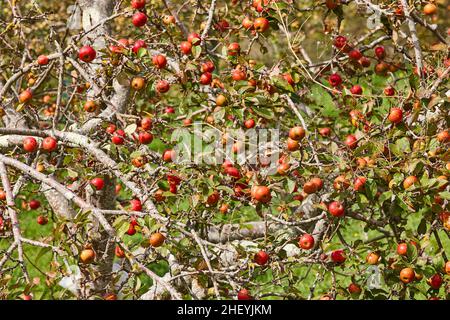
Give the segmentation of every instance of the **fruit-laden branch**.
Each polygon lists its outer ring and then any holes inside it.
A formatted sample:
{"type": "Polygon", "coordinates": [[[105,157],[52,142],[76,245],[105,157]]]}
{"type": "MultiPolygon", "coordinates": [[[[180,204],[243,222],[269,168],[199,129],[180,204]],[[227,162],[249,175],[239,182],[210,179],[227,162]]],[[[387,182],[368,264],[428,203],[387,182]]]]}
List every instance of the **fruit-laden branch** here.
{"type": "MultiPolygon", "coordinates": [[[[90,212],[108,234],[112,242],[119,243],[122,248],[128,252],[131,253],[127,246],[117,237],[115,231],[98,208],[95,207],[88,203],[71,191],[53,179],[16,160],[0,154],[0,174],[1,172],[1,165],[2,163],[15,168],[40,182],[45,184],[53,188],[70,201],[74,203],[84,211],[86,212],[90,212]]],[[[128,257],[132,265],[134,263],[156,282],[165,287],[174,299],[181,299],[180,294],[170,285],[146,267],[133,256],[132,255],[128,257]]],[[[2,181],[4,182],[3,174],[2,176],[2,181]]],[[[19,233],[19,240],[21,238],[19,233]]]]}
{"type": "Polygon", "coordinates": [[[18,218],[15,209],[14,211],[15,204],[13,196],[9,179],[8,180],[7,170],[4,163],[0,161],[0,174],[3,187],[6,194],[6,200],[8,213],[10,217],[12,225],[12,229],[14,238],[14,241],[17,245],[19,262],[24,273],[27,282],[31,282],[30,281],[28,273],[24,260],[23,253],[23,249],[21,239],[22,237],[18,218]]]}

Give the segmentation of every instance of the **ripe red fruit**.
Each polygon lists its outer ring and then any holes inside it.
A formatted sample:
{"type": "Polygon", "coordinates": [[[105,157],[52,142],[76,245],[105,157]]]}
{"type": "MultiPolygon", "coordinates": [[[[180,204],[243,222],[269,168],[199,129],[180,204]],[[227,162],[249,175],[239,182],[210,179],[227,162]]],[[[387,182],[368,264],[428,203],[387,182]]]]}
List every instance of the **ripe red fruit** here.
{"type": "Polygon", "coordinates": [[[309,249],[313,248],[315,242],[313,237],[309,234],[303,234],[299,240],[298,245],[299,243],[299,247],[305,250],[309,250],[309,249]]]}
{"type": "Polygon", "coordinates": [[[345,140],[345,145],[351,149],[355,149],[357,146],[357,138],[353,135],[348,135],[345,140]]]}
{"type": "Polygon", "coordinates": [[[448,130],[444,130],[440,132],[439,132],[436,137],[439,142],[444,143],[449,142],[450,140],[450,135],[448,130]]]}
{"type": "Polygon", "coordinates": [[[299,126],[294,126],[296,127],[291,128],[289,132],[289,138],[293,139],[294,140],[298,141],[304,138],[306,133],[304,128],[299,126]]]}
{"type": "Polygon", "coordinates": [[[166,107],[165,109],[165,113],[167,114],[171,114],[175,113],[175,109],[172,107],[166,107]]]}
{"type": "Polygon", "coordinates": [[[253,26],[256,31],[261,33],[266,31],[269,27],[269,21],[265,18],[261,17],[256,19],[255,20],[253,26]]]}
{"type": "Polygon", "coordinates": [[[249,119],[244,122],[244,126],[248,129],[250,129],[254,127],[255,125],[255,120],[253,119],[249,119]]]}
{"type": "Polygon", "coordinates": [[[247,77],[246,72],[240,69],[233,69],[231,74],[234,81],[239,81],[246,80],[247,77]]]}
{"type": "Polygon", "coordinates": [[[201,40],[200,35],[199,35],[196,33],[192,33],[188,35],[187,40],[190,43],[194,45],[195,45],[199,44],[201,40]]]}
{"type": "Polygon", "coordinates": [[[127,232],[128,235],[133,236],[135,233],[136,235],[136,230],[134,225],[132,224],[130,224],[128,229],[127,232]]]}
{"type": "Polygon", "coordinates": [[[132,0],[131,3],[132,8],[137,9],[141,9],[145,7],[145,5],[146,1],[144,0],[132,0]]]}
{"type": "Polygon", "coordinates": [[[381,59],[385,58],[385,54],[386,55],[384,46],[377,46],[374,50],[376,57],[381,60],[381,59]]]}
{"type": "Polygon", "coordinates": [[[191,43],[187,41],[183,41],[180,45],[180,49],[182,53],[186,55],[190,54],[192,49],[192,45],[191,43]]]}
{"type": "Polygon", "coordinates": [[[169,91],[170,89],[170,85],[168,81],[164,80],[160,80],[157,84],[156,87],[156,91],[160,93],[165,93],[169,91]]]}
{"type": "Polygon", "coordinates": [[[361,95],[363,91],[362,87],[359,85],[354,85],[350,90],[351,93],[355,95],[361,95]]]}
{"type": "Polygon", "coordinates": [[[124,258],[125,257],[125,253],[124,252],[120,247],[120,246],[117,245],[115,248],[115,253],[116,257],[120,258],[124,258]]]}
{"type": "Polygon", "coordinates": [[[252,296],[251,298],[249,291],[246,289],[242,289],[238,292],[237,296],[238,300],[252,300],[252,296]]]}
{"type": "Polygon", "coordinates": [[[292,74],[286,73],[285,72],[282,76],[284,80],[285,80],[292,86],[296,85],[295,84],[295,82],[291,75],[292,74]]]}
{"type": "Polygon", "coordinates": [[[200,78],[200,83],[204,85],[206,85],[211,84],[212,80],[212,74],[210,72],[206,72],[202,74],[200,78]]]}
{"type": "Polygon", "coordinates": [[[166,162],[172,162],[174,160],[175,156],[175,151],[171,149],[167,149],[169,150],[165,150],[163,154],[163,160],[166,162]]]}
{"type": "Polygon", "coordinates": [[[342,79],[340,75],[336,73],[335,73],[331,75],[330,75],[328,79],[329,82],[332,87],[337,87],[342,84],[342,79]]]}
{"type": "Polygon", "coordinates": [[[140,200],[138,199],[132,199],[131,201],[130,199],[131,209],[133,211],[141,211],[142,209],[142,204],[140,200]]]}
{"type": "Polygon", "coordinates": [[[390,87],[386,87],[384,90],[385,95],[388,96],[393,96],[395,93],[395,89],[393,87],[389,86],[390,87]]]}
{"type": "Polygon", "coordinates": [[[90,46],[87,45],[82,47],[79,50],[79,59],[83,61],[88,63],[92,61],[96,58],[96,51],[90,46]]]}
{"type": "Polygon", "coordinates": [[[37,217],[37,223],[40,225],[46,225],[48,223],[48,219],[44,216],[41,215],[37,217]]]}
{"type": "Polygon", "coordinates": [[[413,269],[411,268],[405,268],[400,271],[400,279],[403,283],[407,284],[413,281],[415,277],[415,273],[413,269]]]}
{"type": "Polygon", "coordinates": [[[40,201],[34,199],[29,201],[29,208],[33,210],[38,209],[41,205],[40,201]]]}
{"type": "Polygon", "coordinates": [[[351,50],[348,54],[349,58],[353,60],[358,60],[362,58],[362,54],[358,49],[355,49],[351,50]]]}
{"type": "Polygon", "coordinates": [[[342,263],[346,260],[346,256],[344,251],[341,249],[340,249],[333,251],[331,254],[331,260],[336,263],[342,263]]]}
{"type": "Polygon", "coordinates": [[[331,10],[332,10],[336,9],[339,5],[340,4],[340,0],[326,0],[325,3],[326,7],[331,10]]]}
{"type": "Polygon", "coordinates": [[[435,274],[430,279],[429,278],[427,282],[430,286],[432,288],[437,290],[438,289],[441,287],[443,281],[441,275],[439,274],[435,274]]]}
{"type": "Polygon", "coordinates": [[[365,184],[367,180],[365,177],[357,177],[354,182],[354,190],[357,191],[363,191],[364,189],[365,184]]]}
{"type": "Polygon", "coordinates": [[[106,132],[110,134],[113,134],[116,130],[116,126],[113,124],[109,124],[107,128],[106,127],[106,132]]]}
{"type": "Polygon", "coordinates": [[[337,36],[334,40],[334,46],[339,49],[340,49],[344,48],[347,44],[347,38],[344,36],[337,36]]]}
{"type": "Polygon", "coordinates": [[[342,217],[344,214],[345,213],[345,209],[343,205],[338,201],[332,201],[328,206],[328,210],[331,215],[335,217],[342,217]]]}
{"type": "Polygon", "coordinates": [[[395,124],[401,123],[403,115],[402,109],[396,107],[391,109],[388,117],[389,121],[395,124]]]}
{"type": "Polygon", "coordinates": [[[155,66],[159,69],[161,69],[165,68],[167,64],[167,60],[165,56],[160,54],[153,56],[152,61],[155,66]]]}
{"type": "Polygon", "coordinates": [[[116,131],[116,134],[113,135],[111,139],[112,143],[116,145],[120,145],[124,144],[124,140],[123,136],[119,135],[116,131]]]}
{"type": "Polygon", "coordinates": [[[224,32],[230,28],[230,26],[229,22],[226,20],[223,19],[214,25],[215,28],[221,32],[224,32]]]}
{"type": "Polygon", "coordinates": [[[398,244],[397,248],[397,252],[399,255],[406,256],[407,254],[408,245],[405,243],[401,243],[399,244],[398,244]]]}
{"type": "Polygon", "coordinates": [[[151,133],[147,132],[140,132],[138,138],[140,143],[143,144],[147,144],[151,143],[153,139],[153,135],[151,133]]]}
{"type": "Polygon", "coordinates": [[[418,180],[416,176],[409,176],[403,181],[403,185],[404,189],[408,189],[409,188],[417,182],[418,180]]]}
{"type": "Polygon", "coordinates": [[[210,72],[208,73],[212,73],[215,69],[215,67],[212,61],[207,61],[205,62],[201,65],[201,69],[203,73],[210,72]]]}
{"type": "Polygon", "coordinates": [[[101,178],[95,177],[97,178],[94,178],[90,181],[91,185],[95,187],[97,191],[98,190],[102,190],[104,187],[104,180],[101,178]]]}
{"type": "Polygon", "coordinates": [[[252,198],[262,203],[268,203],[271,199],[270,189],[268,187],[264,186],[253,186],[251,189],[251,194],[252,198]]]}
{"type": "Polygon", "coordinates": [[[154,247],[158,247],[162,245],[164,242],[166,238],[165,237],[162,233],[158,232],[151,234],[149,241],[150,245],[154,247]]]}
{"type": "Polygon", "coordinates": [[[133,15],[132,20],[133,25],[137,27],[141,27],[145,25],[146,24],[148,19],[146,14],[142,12],[138,12],[133,15]]]}
{"type": "Polygon", "coordinates": [[[37,63],[40,65],[47,65],[49,61],[49,58],[45,55],[40,55],[37,59],[37,63]]]}
{"type": "Polygon", "coordinates": [[[327,127],[323,128],[322,127],[319,131],[319,134],[324,137],[327,136],[329,136],[331,132],[331,129],[327,127]]]}
{"type": "Polygon", "coordinates": [[[144,119],[143,117],[140,123],[142,129],[145,130],[150,130],[152,127],[152,119],[148,117],[144,117],[144,119]]]}
{"type": "Polygon", "coordinates": [[[145,42],[146,41],[140,40],[136,40],[132,48],[133,53],[137,54],[139,51],[139,49],[143,48],[147,48],[147,46],[145,42]]]}
{"type": "Polygon", "coordinates": [[[352,294],[357,294],[361,293],[361,289],[360,286],[354,283],[351,283],[348,288],[349,293],[352,294]]]}
{"type": "Polygon", "coordinates": [[[32,137],[26,137],[23,141],[23,147],[25,151],[31,153],[37,150],[38,145],[36,139],[32,137]]]}
{"type": "Polygon", "coordinates": [[[42,144],[42,148],[46,151],[50,152],[56,150],[57,148],[57,141],[55,138],[51,137],[47,137],[43,140],[42,144]]]}
{"type": "Polygon", "coordinates": [[[213,193],[208,196],[207,201],[206,201],[208,205],[213,206],[217,204],[220,199],[220,195],[218,191],[215,190],[213,193]]]}
{"type": "Polygon", "coordinates": [[[241,175],[238,169],[232,166],[230,167],[225,168],[225,173],[230,176],[236,179],[240,179],[241,177],[241,175]]]}
{"type": "Polygon", "coordinates": [[[239,43],[230,43],[228,47],[228,55],[231,56],[235,56],[239,54],[240,52],[240,47],[239,43]]]}
{"type": "Polygon", "coordinates": [[[25,103],[30,101],[32,98],[32,93],[31,89],[27,89],[23,91],[22,91],[19,96],[19,100],[21,103],[25,103]]]}
{"type": "Polygon", "coordinates": [[[243,20],[242,22],[242,26],[246,29],[247,29],[247,30],[252,28],[253,26],[253,22],[250,18],[246,16],[243,20]]]}
{"type": "Polygon", "coordinates": [[[363,56],[359,59],[359,63],[362,67],[366,68],[370,66],[371,62],[369,58],[363,56]]]}
{"type": "Polygon", "coordinates": [[[310,182],[315,185],[317,191],[320,191],[323,187],[323,180],[317,177],[315,177],[311,179],[310,182]]]}
{"type": "Polygon", "coordinates": [[[268,262],[269,258],[269,256],[265,251],[261,250],[255,254],[254,259],[255,263],[259,265],[264,265],[268,262]]]}

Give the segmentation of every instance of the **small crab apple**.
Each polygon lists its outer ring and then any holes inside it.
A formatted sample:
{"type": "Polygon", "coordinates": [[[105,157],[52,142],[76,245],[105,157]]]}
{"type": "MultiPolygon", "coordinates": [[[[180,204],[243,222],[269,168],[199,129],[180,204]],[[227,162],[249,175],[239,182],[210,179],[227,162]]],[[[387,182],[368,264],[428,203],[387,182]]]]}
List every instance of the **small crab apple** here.
{"type": "Polygon", "coordinates": [[[187,41],[183,41],[182,43],[181,41],[180,48],[181,52],[185,55],[189,55],[192,51],[192,45],[191,43],[187,41]]]}
{"type": "Polygon", "coordinates": [[[33,200],[30,200],[28,204],[30,209],[34,210],[38,209],[41,205],[40,201],[35,199],[31,199],[33,200]]]}
{"type": "Polygon", "coordinates": [[[359,63],[362,67],[367,68],[369,67],[371,63],[370,59],[364,56],[360,58],[358,62],[359,62],[359,63]]]}
{"type": "Polygon", "coordinates": [[[27,89],[23,91],[19,94],[19,102],[23,103],[27,103],[28,102],[32,99],[33,95],[31,89],[27,89]]]}
{"type": "Polygon", "coordinates": [[[240,47],[239,43],[231,43],[227,48],[229,57],[230,56],[235,56],[239,55],[240,51],[240,47]]]}
{"type": "Polygon", "coordinates": [[[109,124],[107,128],[106,127],[106,132],[110,134],[113,134],[116,130],[116,125],[113,124],[109,124]]]}
{"type": "Polygon", "coordinates": [[[353,85],[350,90],[350,92],[354,95],[361,95],[363,91],[362,87],[359,85],[353,85]]]}
{"type": "Polygon", "coordinates": [[[210,72],[206,72],[202,74],[200,78],[200,83],[204,85],[208,85],[211,84],[212,80],[212,74],[210,72]]]}
{"type": "Polygon", "coordinates": [[[416,183],[418,182],[418,180],[416,176],[408,176],[403,182],[403,186],[405,190],[408,189],[416,183]]]}
{"type": "Polygon", "coordinates": [[[96,111],[97,109],[97,103],[95,101],[89,100],[84,103],[83,108],[86,112],[92,113],[96,111]]]}
{"type": "Polygon", "coordinates": [[[195,33],[190,33],[187,38],[187,41],[192,44],[194,45],[198,45],[200,43],[201,39],[199,34],[195,33]]]}
{"type": "Polygon", "coordinates": [[[135,225],[131,224],[130,224],[128,229],[127,231],[127,235],[132,236],[136,234],[136,230],[135,225]]]}
{"type": "Polygon", "coordinates": [[[346,260],[346,256],[344,251],[343,249],[340,249],[333,251],[330,256],[332,261],[336,263],[342,263],[346,260]]]}
{"type": "Polygon", "coordinates": [[[153,140],[153,135],[151,133],[144,131],[145,132],[140,132],[138,138],[140,143],[143,144],[150,144],[153,140]]]}
{"type": "Polygon", "coordinates": [[[391,86],[389,86],[384,89],[384,94],[387,96],[393,96],[395,93],[395,89],[391,86]]]}
{"type": "Polygon", "coordinates": [[[386,54],[384,46],[377,46],[374,50],[376,57],[381,60],[381,59],[385,58],[386,54]]]}
{"type": "Polygon", "coordinates": [[[338,35],[334,40],[334,46],[339,49],[340,49],[344,48],[347,44],[347,38],[344,36],[338,35]]]}
{"type": "Polygon", "coordinates": [[[174,160],[175,156],[175,151],[171,149],[167,149],[169,150],[165,150],[163,154],[163,160],[166,162],[172,162],[174,160]]]}
{"type": "Polygon", "coordinates": [[[269,255],[265,251],[261,250],[255,254],[254,258],[254,262],[259,265],[265,265],[267,263],[269,259],[269,255]]]}
{"type": "Polygon", "coordinates": [[[389,114],[388,119],[391,123],[397,124],[401,122],[402,122],[403,114],[403,112],[401,108],[395,107],[391,109],[389,114]]]}
{"type": "Polygon", "coordinates": [[[253,199],[262,203],[268,203],[271,199],[271,194],[270,189],[266,186],[253,186],[251,189],[251,195],[253,199]]]}
{"type": "Polygon", "coordinates": [[[408,267],[409,268],[403,268],[400,272],[399,278],[403,283],[407,284],[413,281],[415,277],[415,273],[413,269],[408,267]]]}
{"type": "Polygon", "coordinates": [[[325,128],[321,128],[319,129],[319,133],[322,137],[326,137],[330,135],[331,131],[331,129],[327,127],[323,127],[325,128]]]}
{"type": "Polygon", "coordinates": [[[407,243],[400,243],[399,245],[398,243],[397,249],[397,253],[402,256],[406,256],[407,254],[408,247],[407,243]]]}
{"type": "Polygon", "coordinates": [[[269,22],[266,18],[260,17],[256,19],[255,18],[253,26],[256,31],[262,33],[269,29],[269,22]]]}
{"type": "Polygon", "coordinates": [[[130,199],[131,210],[134,211],[142,211],[142,204],[140,200],[138,199],[132,199],[131,201],[130,199]]]}
{"type": "Polygon", "coordinates": [[[323,188],[323,180],[317,177],[315,177],[310,180],[311,184],[312,183],[316,186],[316,190],[319,191],[323,188]]]}
{"type": "Polygon", "coordinates": [[[44,216],[40,215],[37,218],[37,223],[40,225],[46,225],[48,223],[48,219],[44,216]]]}
{"type": "Polygon", "coordinates": [[[450,134],[448,130],[444,130],[440,132],[439,132],[436,137],[439,142],[444,143],[449,142],[450,140],[450,134]]]}
{"type": "Polygon", "coordinates": [[[207,61],[203,63],[202,62],[201,69],[203,73],[208,72],[212,73],[215,69],[214,63],[213,62],[209,60],[210,61],[207,61]]]}
{"type": "Polygon", "coordinates": [[[111,141],[112,143],[116,145],[122,145],[124,144],[124,140],[123,136],[119,135],[117,132],[112,136],[111,141]]]}
{"type": "Polygon", "coordinates": [[[37,59],[37,63],[42,66],[48,64],[49,60],[48,56],[44,55],[39,55],[37,59]]]}
{"type": "Polygon", "coordinates": [[[354,190],[358,192],[362,191],[364,190],[367,179],[366,178],[361,176],[362,177],[357,177],[354,182],[354,190]]]}
{"type": "Polygon", "coordinates": [[[370,252],[366,257],[366,262],[370,265],[374,265],[378,264],[378,263],[380,259],[380,255],[378,253],[374,252],[370,252]]]}
{"type": "Polygon", "coordinates": [[[26,152],[31,153],[37,150],[38,146],[38,144],[35,138],[31,137],[26,137],[23,141],[23,148],[26,152]]]}
{"type": "Polygon", "coordinates": [[[147,0],[132,0],[131,3],[132,8],[137,9],[141,9],[145,7],[146,1],[147,0]]]}
{"type": "Polygon", "coordinates": [[[159,69],[161,69],[165,68],[167,64],[167,60],[165,56],[161,54],[159,54],[154,56],[153,55],[152,61],[155,66],[159,69]]]}
{"type": "Polygon", "coordinates": [[[96,190],[102,190],[104,187],[104,180],[101,178],[98,177],[94,178],[90,181],[91,185],[95,187],[96,190]]]}
{"type": "Polygon", "coordinates": [[[166,238],[165,237],[162,233],[158,232],[151,234],[149,241],[150,245],[154,247],[160,247],[164,242],[166,238]]]}
{"type": "Polygon", "coordinates": [[[42,142],[42,149],[44,149],[46,151],[51,152],[57,149],[57,140],[54,138],[49,136],[49,137],[44,138],[42,142]]]}
{"type": "Polygon", "coordinates": [[[88,63],[92,61],[96,58],[96,51],[90,46],[87,45],[80,48],[78,54],[79,59],[83,61],[84,62],[88,63]]]}
{"type": "Polygon", "coordinates": [[[136,40],[132,48],[133,53],[137,54],[139,51],[139,49],[143,48],[147,48],[147,43],[146,45],[145,41],[141,40],[136,40]]]}
{"type": "Polygon", "coordinates": [[[328,206],[328,210],[331,215],[335,217],[341,217],[344,215],[345,211],[345,207],[338,201],[332,201],[328,206]]]}
{"type": "Polygon", "coordinates": [[[430,287],[437,290],[438,289],[441,287],[443,280],[440,274],[437,273],[430,277],[427,282],[430,287]]]}
{"type": "Polygon", "coordinates": [[[331,10],[333,10],[337,8],[340,4],[340,0],[326,0],[325,3],[326,7],[331,10]]]}
{"type": "Polygon", "coordinates": [[[176,20],[174,16],[170,15],[165,15],[162,20],[165,25],[171,25],[176,23],[176,20]]]}
{"type": "Polygon", "coordinates": [[[351,134],[347,136],[344,142],[347,147],[351,149],[355,149],[356,148],[358,143],[357,142],[357,138],[353,135],[351,134]]]}
{"type": "Polygon", "coordinates": [[[239,81],[246,80],[247,76],[245,71],[241,69],[233,69],[231,73],[232,79],[235,81],[239,81]]]}
{"type": "Polygon", "coordinates": [[[256,122],[255,121],[254,119],[248,119],[244,122],[244,126],[248,129],[252,129],[251,128],[255,127],[256,122]]]}
{"type": "Polygon", "coordinates": [[[432,15],[436,13],[437,11],[437,6],[435,4],[431,3],[427,3],[423,8],[423,13],[426,15],[432,15]]]}
{"type": "Polygon", "coordinates": [[[303,250],[308,250],[314,247],[314,242],[315,244],[314,238],[309,234],[303,234],[300,238],[298,243],[300,248],[305,249],[303,250]]]}
{"type": "Polygon", "coordinates": [[[141,121],[140,120],[140,125],[143,130],[150,130],[152,127],[152,123],[153,125],[152,119],[149,117],[143,117],[141,121]]]}
{"type": "Polygon", "coordinates": [[[332,74],[331,74],[328,79],[329,82],[332,87],[337,87],[341,85],[342,83],[342,79],[340,75],[336,73],[332,74]]]}
{"type": "Polygon", "coordinates": [[[359,49],[354,49],[350,51],[349,51],[348,55],[350,59],[354,60],[358,60],[362,58],[363,55],[362,54],[359,49]]]}
{"type": "Polygon", "coordinates": [[[85,248],[87,249],[82,250],[80,254],[80,261],[85,264],[89,264],[93,262],[95,258],[95,251],[90,248],[85,248]]]}
{"type": "Polygon", "coordinates": [[[146,14],[142,12],[138,12],[133,15],[132,20],[133,25],[137,27],[141,27],[145,25],[146,24],[148,19],[146,14]]]}
{"type": "Polygon", "coordinates": [[[168,81],[164,80],[160,80],[157,84],[155,88],[157,92],[161,93],[165,93],[169,91],[170,89],[170,85],[168,81]]]}
{"type": "Polygon", "coordinates": [[[125,253],[124,252],[120,246],[116,245],[115,249],[115,253],[116,257],[121,259],[125,257],[125,253]]]}
{"type": "Polygon", "coordinates": [[[242,22],[242,26],[246,29],[248,30],[249,29],[253,28],[254,23],[252,19],[250,17],[246,16],[246,18],[245,16],[242,22]]]}
{"type": "Polygon", "coordinates": [[[293,139],[294,140],[298,141],[304,138],[306,133],[304,128],[299,126],[297,126],[292,128],[291,128],[289,132],[289,138],[293,139]]]}
{"type": "Polygon", "coordinates": [[[349,293],[352,294],[357,294],[361,293],[361,287],[357,284],[352,282],[349,286],[348,289],[349,293]]]}
{"type": "Polygon", "coordinates": [[[289,138],[287,140],[287,149],[290,151],[295,151],[300,149],[300,145],[299,141],[289,138]]]}
{"type": "Polygon", "coordinates": [[[252,298],[249,291],[246,289],[243,289],[239,290],[239,291],[237,295],[237,299],[240,300],[252,300],[252,298]]]}

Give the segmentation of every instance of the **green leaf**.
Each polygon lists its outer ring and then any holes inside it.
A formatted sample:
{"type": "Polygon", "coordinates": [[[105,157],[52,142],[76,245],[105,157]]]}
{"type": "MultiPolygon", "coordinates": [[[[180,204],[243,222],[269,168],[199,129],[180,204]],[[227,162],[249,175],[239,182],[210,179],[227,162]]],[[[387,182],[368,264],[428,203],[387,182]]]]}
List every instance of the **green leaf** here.
{"type": "Polygon", "coordinates": [[[312,98],[315,102],[320,108],[319,108],[323,115],[327,117],[331,117],[336,118],[339,114],[339,110],[336,106],[332,98],[329,93],[325,89],[318,85],[313,85],[311,94],[312,98]]]}

